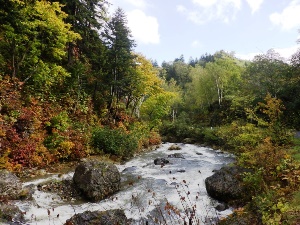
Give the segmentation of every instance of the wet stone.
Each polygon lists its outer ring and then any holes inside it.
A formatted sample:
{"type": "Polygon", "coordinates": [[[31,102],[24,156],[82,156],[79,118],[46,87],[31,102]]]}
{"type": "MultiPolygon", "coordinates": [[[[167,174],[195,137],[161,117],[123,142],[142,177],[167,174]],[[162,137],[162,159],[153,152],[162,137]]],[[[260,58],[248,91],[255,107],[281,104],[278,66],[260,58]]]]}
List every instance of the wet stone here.
{"type": "Polygon", "coordinates": [[[168,162],[170,161],[164,158],[157,158],[154,160],[154,164],[157,165],[162,165],[170,163],[168,162]]]}

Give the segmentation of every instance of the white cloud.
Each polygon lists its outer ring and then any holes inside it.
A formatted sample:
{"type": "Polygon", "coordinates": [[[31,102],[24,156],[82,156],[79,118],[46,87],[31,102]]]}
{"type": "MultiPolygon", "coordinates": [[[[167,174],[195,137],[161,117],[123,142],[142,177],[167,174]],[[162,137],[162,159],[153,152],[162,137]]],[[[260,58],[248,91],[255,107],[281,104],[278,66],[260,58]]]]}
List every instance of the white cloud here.
{"type": "Polygon", "coordinates": [[[264,1],[265,0],[246,0],[252,10],[252,14],[259,10],[260,7],[264,1]]]}
{"type": "MultiPolygon", "coordinates": [[[[283,48],[273,48],[275,52],[279,53],[281,57],[282,57],[287,60],[289,60],[291,56],[295,53],[296,53],[299,48],[299,45],[294,45],[294,46],[283,48]]],[[[236,54],[236,57],[241,59],[248,60],[253,60],[255,56],[263,54],[265,54],[268,52],[251,52],[253,53],[241,54],[236,54]]]]}
{"type": "Polygon", "coordinates": [[[136,7],[141,8],[145,8],[147,4],[145,0],[126,0],[128,3],[136,7]]]}
{"type": "Polygon", "coordinates": [[[210,7],[214,5],[215,3],[216,5],[217,0],[208,0],[210,1],[204,0],[193,0],[192,2],[195,4],[197,4],[201,6],[202,7],[210,7]]]}
{"type": "Polygon", "coordinates": [[[260,54],[262,53],[256,52],[251,52],[253,53],[239,54],[240,53],[235,54],[236,57],[240,59],[246,60],[250,60],[250,61],[254,59],[255,56],[260,54]]]}
{"type": "Polygon", "coordinates": [[[196,41],[193,41],[191,45],[193,48],[197,48],[202,47],[202,45],[198,40],[194,40],[196,41]]]}
{"type": "Polygon", "coordinates": [[[160,37],[158,29],[159,25],[157,20],[156,18],[151,16],[147,16],[144,12],[138,9],[137,9],[127,13],[128,25],[131,31],[134,38],[138,43],[147,44],[158,44],[160,41],[160,37]]]}
{"type": "Polygon", "coordinates": [[[180,5],[177,5],[176,7],[178,12],[182,12],[183,13],[187,11],[187,10],[184,6],[180,5]]]}
{"type": "Polygon", "coordinates": [[[277,12],[270,15],[270,19],[273,24],[279,26],[284,30],[289,30],[295,28],[299,28],[300,24],[300,1],[298,0],[293,0],[281,13],[277,13],[277,12]]]}
{"type": "Polygon", "coordinates": [[[119,7],[126,11],[128,11],[128,9],[133,8],[144,9],[148,7],[149,5],[146,1],[148,0],[109,0],[110,6],[108,11],[110,15],[114,15],[113,14],[116,10],[119,7]]]}
{"type": "Polygon", "coordinates": [[[299,48],[299,45],[295,45],[290,47],[284,48],[274,48],[275,52],[278,52],[280,55],[281,56],[285,58],[285,59],[289,59],[294,53],[296,53],[299,48]]]}
{"type": "Polygon", "coordinates": [[[198,24],[202,24],[212,20],[220,20],[226,23],[227,23],[234,19],[237,12],[241,7],[241,0],[192,0],[193,4],[195,5],[196,9],[189,10],[183,6],[182,5],[178,5],[177,7],[177,11],[183,14],[187,17],[187,19],[193,22],[198,24]]]}

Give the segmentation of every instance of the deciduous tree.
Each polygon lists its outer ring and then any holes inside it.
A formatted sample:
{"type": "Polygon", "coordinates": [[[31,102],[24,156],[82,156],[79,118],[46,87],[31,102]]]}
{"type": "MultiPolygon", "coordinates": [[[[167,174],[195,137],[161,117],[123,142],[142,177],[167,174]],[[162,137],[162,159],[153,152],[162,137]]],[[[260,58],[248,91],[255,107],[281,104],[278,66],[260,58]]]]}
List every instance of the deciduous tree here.
{"type": "Polygon", "coordinates": [[[10,8],[18,11],[14,19],[10,19],[10,12],[1,11],[1,17],[6,22],[1,25],[0,31],[1,41],[1,47],[0,54],[5,60],[5,68],[2,67],[2,72],[10,74],[11,77],[16,77],[33,85],[36,89],[35,91],[39,90],[47,91],[53,84],[61,82],[65,77],[69,75],[67,71],[61,66],[60,62],[66,55],[65,48],[67,43],[74,41],[81,37],[76,33],[71,30],[71,25],[63,22],[67,15],[62,11],[59,3],[51,3],[44,1],[32,1],[34,2],[8,0],[10,5],[6,10],[10,8]]]}

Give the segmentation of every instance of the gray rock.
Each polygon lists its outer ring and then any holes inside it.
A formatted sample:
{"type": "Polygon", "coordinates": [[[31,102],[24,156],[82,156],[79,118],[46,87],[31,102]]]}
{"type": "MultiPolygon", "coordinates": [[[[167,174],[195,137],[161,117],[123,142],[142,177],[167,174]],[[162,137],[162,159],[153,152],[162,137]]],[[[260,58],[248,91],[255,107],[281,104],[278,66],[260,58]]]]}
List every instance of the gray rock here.
{"type": "Polygon", "coordinates": [[[99,211],[90,212],[92,211],[86,211],[82,213],[76,214],[72,217],[66,221],[65,225],[128,225],[130,224],[130,220],[128,220],[123,210],[115,209],[117,210],[99,211]]]}
{"type": "Polygon", "coordinates": [[[125,173],[126,172],[130,173],[136,171],[137,169],[137,167],[135,166],[131,166],[133,167],[128,167],[123,170],[124,171],[121,171],[125,173]]]}
{"type": "Polygon", "coordinates": [[[1,222],[8,224],[10,224],[13,222],[16,224],[22,224],[26,221],[24,219],[24,215],[22,212],[17,206],[8,204],[1,204],[0,207],[0,224],[2,224],[1,222]]]}
{"type": "Polygon", "coordinates": [[[181,150],[181,147],[176,144],[171,145],[168,149],[169,150],[181,150]]]}
{"type": "Polygon", "coordinates": [[[185,138],[182,142],[186,144],[192,144],[196,143],[196,140],[192,138],[185,138]]]}
{"type": "Polygon", "coordinates": [[[157,158],[154,160],[154,164],[157,165],[162,165],[170,163],[168,162],[170,161],[163,158],[157,158]]]}
{"type": "Polygon", "coordinates": [[[76,167],[73,179],[75,186],[83,193],[84,197],[92,201],[99,201],[111,195],[120,190],[120,174],[116,166],[110,163],[102,161],[91,160],[91,161],[82,162],[76,167]]]}
{"type": "Polygon", "coordinates": [[[245,188],[243,185],[242,180],[242,176],[244,172],[248,172],[250,171],[243,168],[237,167],[223,167],[223,168],[217,171],[211,176],[205,179],[206,190],[210,196],[220,201],[227,203],[231,201],[244,199],[246,197],[245,188]]]}
{"type": "Polygon", "coordinates": [[[20,194],[22,194],[22,184],[19,178],[14,174],[10,172],[5,170],[1,170],[0,173],[0,196],[1,198],[15,200],[20,198],[20,194]]]}
{"type": "Polygon", "coordinates": [[[184,154],[179,153],[176,153],[168,155],[168,158],[180,158],[184,159],[186,158],[182,155],[184,154]]]}
{"type": "Polygon", "coordinates": [[[225,203],[220,203],[214,208],[219,211],[223,211],[227,209],[228,209],[228,205],[225,203]]]}

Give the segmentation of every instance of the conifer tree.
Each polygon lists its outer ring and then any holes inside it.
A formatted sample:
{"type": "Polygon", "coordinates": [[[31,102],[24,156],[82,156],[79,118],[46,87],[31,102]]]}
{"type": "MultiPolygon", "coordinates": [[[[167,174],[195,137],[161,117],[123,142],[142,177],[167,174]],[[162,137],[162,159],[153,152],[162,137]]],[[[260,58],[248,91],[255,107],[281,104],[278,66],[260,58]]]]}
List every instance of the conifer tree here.
{"type": "Polygon", "coordinates": [[[134,74],[132,70],[135,64],[134,57],[132,53],[133,48],[135,47],[135,43],[132,39],[131,33],[127,25],[127,19],[124,11],[119,7],[111,19],[108,23],[104,33],[106,44],[108,48],[108,62],[107,73],[105,77],[105,80],[108,85],[109,90],[108,109],[113,110],[122,98],[125,98],[128,94],[131,80],[131,76],[134,74]]]}

